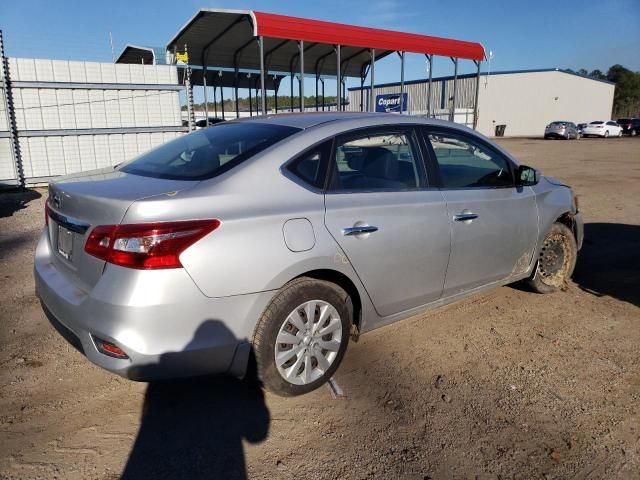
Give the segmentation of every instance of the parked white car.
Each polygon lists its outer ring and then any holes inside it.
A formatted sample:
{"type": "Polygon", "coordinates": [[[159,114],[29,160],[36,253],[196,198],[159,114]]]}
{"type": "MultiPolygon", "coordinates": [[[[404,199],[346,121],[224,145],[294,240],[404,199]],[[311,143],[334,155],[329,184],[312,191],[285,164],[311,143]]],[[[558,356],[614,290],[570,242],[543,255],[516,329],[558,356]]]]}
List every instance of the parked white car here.
{"type": "Polygon", "coordinates": [[[617,122],[611,121],[591,121],[582,131],[582,136],[587,137],[591,136],[608,137],[622,137],[622,128],[617,122]]]}

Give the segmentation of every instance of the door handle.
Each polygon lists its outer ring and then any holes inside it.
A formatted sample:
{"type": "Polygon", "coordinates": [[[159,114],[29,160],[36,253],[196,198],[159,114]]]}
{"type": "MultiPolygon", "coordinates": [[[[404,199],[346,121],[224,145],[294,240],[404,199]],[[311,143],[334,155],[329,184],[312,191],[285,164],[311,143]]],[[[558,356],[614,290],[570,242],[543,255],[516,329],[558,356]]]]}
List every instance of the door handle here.
{"type": "Polygon", "coordinates": [[[478,215],[473,213],[462,213],[454,215],[454,220],[457,221],[461,222],[470,221],[478,218],[478,215]]]}
{"type": "Polygon", "coordinates": [[[365,225],[365,226],[346,227],[342,229],[342,233],[344,236],[359,235],[357,234],[372,233],[378,231],[378,227],[374,226],[365,225]]]}

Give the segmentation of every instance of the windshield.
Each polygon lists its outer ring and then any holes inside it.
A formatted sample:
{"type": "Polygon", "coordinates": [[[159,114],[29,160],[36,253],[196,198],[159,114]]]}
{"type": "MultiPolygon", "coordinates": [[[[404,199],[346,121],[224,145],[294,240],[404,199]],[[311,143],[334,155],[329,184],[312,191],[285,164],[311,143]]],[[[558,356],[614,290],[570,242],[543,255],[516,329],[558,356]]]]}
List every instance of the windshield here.
{"type": "Polygon", "coordinates": [[[177,180],[202,180],[210,178],[229,170],[247,159],[299,130],[296,128],[278,125],[270,125],[251,122],[241,123],[223,123],[182,136],[158,147],[120,166],[119,170],[127,173],[150,177],[177,180]]]}

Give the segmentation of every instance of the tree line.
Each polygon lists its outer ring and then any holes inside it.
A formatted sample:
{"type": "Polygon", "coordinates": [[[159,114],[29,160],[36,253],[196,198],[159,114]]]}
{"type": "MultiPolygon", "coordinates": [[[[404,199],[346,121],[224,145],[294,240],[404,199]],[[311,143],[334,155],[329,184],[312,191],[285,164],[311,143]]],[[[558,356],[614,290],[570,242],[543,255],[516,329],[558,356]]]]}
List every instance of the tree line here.
{"type": "MultiPolygon", "coordinates": [[[[294,110],[299,108],[300,104],[300,96],[293,96],[293,104],[289,95],[278,95],[278,109],[288,109],[293,105],[294,110]]],[[[207,101],[207,110],[211,116],[217,110],[219,116],[221,113],[222,101],[215,102],[207,101]]],[[[309,108],[315,107],[316,101],[321,108],[322,104],[322,97],[309,96],[305,96],[305,106],[309,108]]],[[[250,106],[249,97],[238,97],[238,107],[240,111],[250,111],[250,106]]],[[[234,99],[224,99],[224,108],[225,112],[235,111],[236,107],[234,99]]],[[[254,112],[260,110],[260,96],[252,96],[251,103],[251,108],[254,112]]],[[[266,97],[268,110],[275,108],[275,96],[269,95],[266,97]]],[[[335,105],[337,96],[325,96],[325,105],[335,105]]],[[[196,111],[204,111],[205,107],[204,102],[193,104],[196,111]]],[[[182,110],[186,110],[186,105],[182,105],[182,110]]]]}
{"type": "Polygon", "coordinates": [[[640,72],[635,72],[628,69],[621,65],[617,64],[610,67],[606,73],[596,69],[589,72],[585,68],[574,71],[568,68],[567,71],[592,78],[611,81],[616,85],[615,89],[613,110],[612,114],[613,118],[636,117],[640,117],[640,72]]]}

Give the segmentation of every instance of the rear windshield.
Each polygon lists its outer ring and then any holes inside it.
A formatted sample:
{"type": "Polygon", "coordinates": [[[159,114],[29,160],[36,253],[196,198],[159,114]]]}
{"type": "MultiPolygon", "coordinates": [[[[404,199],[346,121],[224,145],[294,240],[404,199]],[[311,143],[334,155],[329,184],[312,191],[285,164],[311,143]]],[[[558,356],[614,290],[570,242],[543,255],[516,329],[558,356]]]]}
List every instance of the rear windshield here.
{"type": "Polygon", "coordinates": [[[592,125],[600,125],[605,123],[602,121],[594,121],[589,123],[592,125]]]}
{"type": "Polygon", "coordinates": [[[556,126],[564,126],[569,122],[557,121],[555,122],[553,122],[549,125],[556,126]]]}
{"type": "Polygon", "coordinates": [[[221,124],[184,135],[158,147],[122,165],[119,170],[127,173],[150,177],[177,180],[202,180],[214,177],[234,167],[252,156],[298,131],[298,128],[249,122],[245,122],[221,124]]]}

